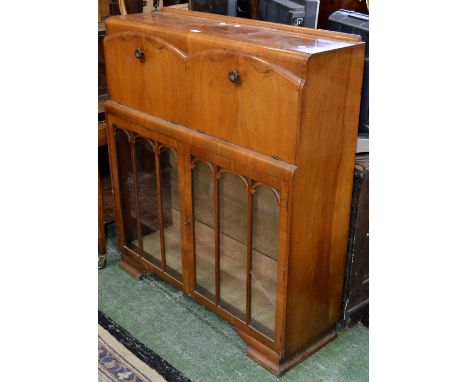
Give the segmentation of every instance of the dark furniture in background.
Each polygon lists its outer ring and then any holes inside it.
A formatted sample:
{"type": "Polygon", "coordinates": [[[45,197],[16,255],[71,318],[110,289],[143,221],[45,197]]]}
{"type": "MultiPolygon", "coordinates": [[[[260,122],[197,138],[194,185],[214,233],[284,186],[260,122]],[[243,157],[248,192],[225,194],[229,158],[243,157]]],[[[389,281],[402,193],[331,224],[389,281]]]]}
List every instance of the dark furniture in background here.
{"type": "MultiPolygon", "coordinates": [[[[190,8],[192,10],[219,14],[232,15],[232,10],[229,14],[227,9],[232,9],[233,5],[237,4],[237,16],[254,19],[259,19],[260,7],[259,0],[189,0],[190,8]]],[[[320,4],[318,14],[317,28],[326,30],[329,16],[334,12],[340,9],[346,9],[351,10],[365,14],[368,14],[368,9],[366,4],[366,0],[320,0],[320,4]]],[[[286,0],[280,0],[275,2],[275,7],[277,11],[288,8],[294,13],[294,8],[300,3],[307,3],[303,0],[295,0],[296,3],[286,0]]],[[[296,20],[296,25],[300,25],[300,20],[296,20]]],[[[164,1],[164,6],[170,5],[164,1]]],[[[310,23],[307,23],[306,26],[311,27],[310,23]]],[[[269,18],[268,21],[275,21],[269,18]]],[[[278,17],[277,22],[281,22],[278,17]]]]}
{"type": "Polygon", "coordinates": [[[103,43],[105,35],[104,22],[99,22],[98,25],[98,228],[98,251],[100,255],[100,267],[105,264],[106,242],[105,225],[114,221],[113,200],[110,175],[110,170],[105,117],[104,104],[108,98],[107,91],[106,70],[103,43]]]}
{"type": "MultiPolygon", "coordinates": [[[[126,10],[128,14],[136,13],[140,13],[143,12],[144,1],[142,0],[125,0],[124,2],[126,10]]],[[[119,5],[119,0],[109,0],[110,2],[111,11],[110,15],[120,15],[121,11],[119,5]]]]}
{"type": "Polygon", "coordinates": [[[343,296],[343,304],[341,324],[345,327],[351,326],[357,322],[364,319],[363,323],[368,327],[369,301],[369,154],[364,154],[356,156],[356,161],[354,177],[352,203],[350,222],[347,259],[346,263],[345,282],[343,296]]]}
{"type": "MultiPolygon", "coordinates": [[[[252,14],[252,4],[251,0],[189,0],[189,9],[193,11],[197,11],[231,16],[237,17],[248,18],[254,18],[252,14]]],[[[166,0],[163,5],[166,6],[166,0]]],[[[256,9],[255,12],[256,15],[256,9]]]]}
{"type": "Polygon", "coordinates": [[[362,41],[366,43],[366,56],[365,61],[363,82],[360,113],[359,132],[360,135],[368,135],[369,131],[369,15],[341,9],[330,15],[327,29],[329,30],[360,35],[362,39],[362,41]]]}
{"type": "MultiPolygon", "coordinates": [[[[150,0],[98,0],[99,6],[99,21],[104,21],[107,17],[115,15],[121,15],[123,10],[128,14],[139,13],[143,12],[146,5],[151,5],[154,3],[150,0]]],[[[180,0],[166,0],[169,2],[176,2],[180,0]]],[[[159,1],[157,0],[155,5],[158,5],[159,1]]]]}
{"type": "Polygon", "coordinates": [[[98,211],[99,233],[99,254],[105,254],[106,243],[105,226],[114,222],[114,207],[112,189],[110,170],[108,147],[106,124],[105,120],[98,122],[98,173],[99,177],[98,190],[98,211]]]}
{"type": "Polygon", "coordinates": [[[366,54],[364,70],[359,123],[359,135],[358,140],[361,144],[357,152],[365,152],[356,156],[356,163],[353,187],[353,199],[351,212],[348,250],[343,297],[342,317],[341,322],[342,326],[348,327],[361,320],[367,327],[369,320],[369,196],[369,156],[368,152],[369,120],[369,15],[341,9],[330,14],[328,22],[328,29],[336,31],[360,35],[366,44],[366,54]]]}
{"type": "Polygon", "coordinates": [[[365,14],[369,13],[365,0],[321,0],[320,5],[318,27],[320,29],[327,29],[328,21],[331,14],[338,10],[343,9],[350,10],[365,14]]]}
{"type": "Polygon", "coordinates": [[[260,20],[275,22],[296,26],[300,26],[312,28],[316,28],[317,26],[320,2],[319,0],[258,0],[258,11],[257,18],[260,20]]]}
{"type": "MultiPolygon", "coordinates": [[[[98,251],[100,255],[104,255],[106,252],[106,236],[105,231],[104,208],[104,192],[101,177],[101,170],[98,173],[98,251]]],[[[105,122],[100,122],[102,123],[98,123],[98,145],[99,149],[103,147],[107,148],[107,143],[106,126],[105,122]]],[[[104,265],[105,261],[105,257],[100,260],[100,265],[104,265]]]]}
{"type": "Polygon", "coordinates": [[[139,13],[143,12],[143,8],[146,2],[147,1],[141,0],[125,0],[125,4],[126,8],[128,14],[139,13]]]}
{"type": "MultiPolygon", "coordinates": [[[[105,66],[105,60],[104,53],[103,42],[105,35],[105,31],[104,22],[99,22],[98,25],[98,97],[107,94],[107,84],[105,66]]],[[[104,120],[104,114],[98,116],[98,120],[104,120]]],[[[98,111],[101,112],[101,110],[98,111]]]]}
{"type": "Polygon", "coordinates": [[[237,10],[238,4],[238,0],[189,0],[190,10],[195,11],[205,12],[218,14],[231,16],[235,17],[239,15],[237,10]]]}

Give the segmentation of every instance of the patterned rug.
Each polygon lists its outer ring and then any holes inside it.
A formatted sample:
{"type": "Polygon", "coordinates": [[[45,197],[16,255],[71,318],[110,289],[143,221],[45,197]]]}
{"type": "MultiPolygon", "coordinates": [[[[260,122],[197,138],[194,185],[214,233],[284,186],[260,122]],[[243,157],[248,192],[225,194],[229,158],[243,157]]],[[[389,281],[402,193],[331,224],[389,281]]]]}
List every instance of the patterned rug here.
{"type": "Polygon", "coordinates": [[[170,364],[133,337],[125,330],[107,316],[103,312],[99,311],[98,362],[98,374],[99,382],[176,382],[190,382],[190,380],[184,376],[170,364]]]}

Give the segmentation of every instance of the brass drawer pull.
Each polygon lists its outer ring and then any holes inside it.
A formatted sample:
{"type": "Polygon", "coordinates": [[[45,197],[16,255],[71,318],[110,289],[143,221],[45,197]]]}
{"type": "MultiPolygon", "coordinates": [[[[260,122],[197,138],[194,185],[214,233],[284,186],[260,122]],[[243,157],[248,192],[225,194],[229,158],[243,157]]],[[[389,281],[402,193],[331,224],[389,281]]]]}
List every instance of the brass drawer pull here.
{"type": "Polygon", "coordinates": [[[135,51],[135,57],[138,59],[142,59],[144,57],[144,53],[140,48],[136,48],[135,51]]]}
{"type": "Polygon", "coordinates": [[[240,74],[236,71],[234,70],[230,70],[228,74],[228,76],[229,80],[233,83],[238,82],[240,78],[240,74]]]}

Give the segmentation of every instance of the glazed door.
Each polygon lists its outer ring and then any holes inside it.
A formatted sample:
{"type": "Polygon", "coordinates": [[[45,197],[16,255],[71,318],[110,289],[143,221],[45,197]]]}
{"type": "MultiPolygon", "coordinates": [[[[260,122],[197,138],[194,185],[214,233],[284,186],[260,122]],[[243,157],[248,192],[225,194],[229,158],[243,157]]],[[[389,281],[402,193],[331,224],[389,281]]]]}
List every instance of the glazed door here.
{"type": "Polygon", "coordinates": [[[178,286],[183,280],[181,238],[180,198],[179,193],[179,169],[182,164],[177,145],[168,145],[156,139],[141,135],[122,125],[112,125],[111,131],[111,145],[113,166],[114,188],[116,194],[117,218],[120,246],[126,253],[135,256],[150,270],[163,276],[178,286]]]}
{"type": "Polygon", "coordinates": [[[230,158],[214,155],[208,147],[215,149],[219,143],[213,142],[201,149],[120,120],[108,115],[109,129],[119,246],[124,255],[128,255],[153,272],[190,294],[238,326],[252,331],[269,344],[277,342],[275,327],[282,316],[277,297],[284,293],[284,285],[278,284],[287,254],[286,235],[279,235],[286,230],[287,222],[286,210],[287,194],[283,181],[276,177],[280,166],[265,163],[274,160],[267,158],[246,157],[245,152],[230,148],[230,158]],[[246,166],[247,161],[254,162],[246,166]]]}
{"type": "Polygon", "coordinates": [[[272,340],[275,338],[275,324],[277,285],[278,254],[280,225],[280,190],[261,183],[256,179],[233,171],[216,163],[204,160],[192,154],[191,163],[194,263],[195,267],[194,284],[194,293],[218,307],[222,312],[255,329],[272,340]]]}

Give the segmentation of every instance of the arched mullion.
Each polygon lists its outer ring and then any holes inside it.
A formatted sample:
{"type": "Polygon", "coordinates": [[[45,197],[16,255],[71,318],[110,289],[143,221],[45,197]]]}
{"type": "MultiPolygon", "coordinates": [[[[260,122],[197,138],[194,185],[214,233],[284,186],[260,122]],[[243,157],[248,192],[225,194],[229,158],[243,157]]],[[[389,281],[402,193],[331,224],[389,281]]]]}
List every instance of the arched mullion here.
{"type": "MultiPolygon", "coordinates": [[[[251,206],[252,210],[251,215],[252,222],[251,229],[251,264],[249,276],[251,278],[250,291],[251,300],[250,315],[248,325],[260,331],[269,337],[274,339],[275,331],[275,327],[277,280],[277,255],[279,235],[279,225],[276,228],[276,237],[263,238],[263,240],[268,240],[268,243],[274,243],[275,250],[272,252],[267,247],[260,249],[257,241],[258,237],[253,235],[259,234],[256,228],[260,229],[265,232],[266,227],[257,225],[260,223],[259,210],[260,207],[259,200],[261,192],[264,198],[268,195],[269,204],[263,207],[269,210],[274,209],[280,214],[280,192],[275,188],[260,182],[254,181],[250,189],[250,195],[252,202],[251,206]],[[257,276],[267,271],[255,267],[254,260],[260,255],[266,256],[274,261],[268,268],[272,271],[273,275],[271,279],[274,283],[274,290],[269,292],[273,293],[272,297],[262,288],[255,285],[254,281],[260,282],[257,276]],[[271,317],[267,319],[263,318],[259,321],[258,311],[251,308],[258,306],[258,301],[251,294],[258,295],[259,287],[265,297],[273,307],[269,308],[271,317]],[[254,217],[254,208],[257,213],[254,217]],[[273,196],[274,200],[270,197],[273,196]]],[[[274,232],[270,228],[269,232],[274,232]]],[[[279,220],[275,220],[279,224],[279,220]]]]}
{"type": "Polygon", "coordinates": [[[153,148],[153,150],[155,157],[156,184],[157,199],[157,203],[159,224],[160,237],[161,259],[161,266],[163,271],[166,272],[165,242],[164,231],[163,209],[162,200],[161,179],[160,156],[161,148],[162,144],[156,143],[153,148]]]}
{"type": "Polygon", "coordinates": [[[214,189],[214,231],[215,243],[214,247],[215,255],[214,261],[215,279],[215,303],[218,307],[220,303],[220,239],[219,204],[219,179],[220,167],[210,162],[206,161],[196,158],[194,158],[191,163],[191,168],[194,169],[200,162],[206,165],[210,170],[212,174],[213,183],[214,189]]]}
{"type": "Polygon", "coordinates": [[[133,138],[135,142],[139,140],[146,141],[154,152],[156,143],[154,142],[150,139],[142,136],[138,134],[134,133],[133,138]]]}
{"type": "Polygon", "coordinates": [[[118,127],[119,126],[114,126],[113,132],[115,136],[119,130],[124,132],[126,135],[129,142],[130,144],[133,137],[134,133],[124,128],[118,127]]]}
{"type": "Polygon", "coordinates": [[[158,151],[160,154],[162,150],[165,149],[166,149],[172,152],[175,158],[177,159],[177,151],[172,147],[167,145],[161,144],[159,144],[158,147],[158,151]]]}
{"type": "Polygon", "coordinates": [[[260,187],[264,187],[271,190],[273,193],[275,197],[278,204],[279,206],[280,202],[280,194],[275,188],[264,184],[259,182],[255,182],[251,189],[251,193],[255,193],[260,187]]]}
{"type": "Polygon", "coordinates": [[[127,129],[121,129],[127,133],[130,145],[131,162],[132,170],[132,175],[135,192],[135,202],[136,207],[135,209],[136,213],[137,227],[138,239],[139,255],[143,257],[143,246],[141,226],[140,211],[139,212],[140,206],[139,195],[137,173],[136,167],[135,148],[135,134],[126,130],[127,129]]]}
{"type": "Polygon", "coordinates": [[[207,165],[210,170],[214,175],[215,171],[215,165],[210,162],[202,160],[197,158],[193,158],[191,162],[191,167],[192,171],[198,164],[199,163],[203,163],[207,165]]]}
{"type": "Polygon", "coordinates": [[[245,177],[244,176],[234,172],[224,169],[222,169],[218,171],[217,174],[218,179],[219,179],[225,174],[231,174],[241,179],[245,186],[245,189],[247,192],[249,184],[249,180],[245,177]]]}
{"type": "Polygon", "coordinates": [[[232,171],[224,169],[222,169],[217,172],[217,178],[219,182],[223,175],[228,174],[234,175],[242,181],[245,187],[244,189],[247,194],[248,207],[247,208],[247,228],[246,259],[246,296],[245,307],[246,317],[245,315],[247,325],[250,321],[251,315],[251,280],[252,258],[252,215],[253,193],[251,190],[252,186],[252,181],[251,179],[232,171]]]}
{"type": "Polygon", "coordinates": [[[249,178],[247,186],[248,200],[248,205],[247,236],[247,250],[246,273],[247,271],[246,278],[246,324],[249,324],[251,320],[251,300],[252,278],[252,255],[253,215],[253,193],[252,189],[253,185],[253,181],[249,178]]]}
{"type": "MultiPolygon", "coordinates": [[[[113,158],[116,164],[116,177],[119,187],[119,198],[115,203],[120,206],[121,210],[129,212],[131,216],[132,206],[131,198],[128,191],[130,182],[133,183],[132,169],[127,169],[123,170],[121,167],[121,163],[129,163],[131,167],[130,152],[130,145],[132,133],[126,129],[113,124],[112,123],[111,129],[114,139],[109,142],[113,158]],[[118,147],[118,142],[120,141],[119,136],[122,136],[122,143],[125,144],[125,137],[129,145],[124,148],[118,147]],[[125,155],[126,160],[122,160],[122,155],[125,155]]],[[[127,239],[133,237],[133,232],[130,227],[132,225],[125,221],[121,228],[122,230],[119,234],[120,236],[119,241],[125,246],[127,239]]]]}
{"type": "Polygon", "coordinates": [[[220,304],[220,225],[219,202],[219,166],[215,165],[212,165],[213,173],[212,171],[214,186],[214,215],[215,238],[215,303],[218,307],[220,304]]]}

